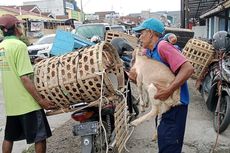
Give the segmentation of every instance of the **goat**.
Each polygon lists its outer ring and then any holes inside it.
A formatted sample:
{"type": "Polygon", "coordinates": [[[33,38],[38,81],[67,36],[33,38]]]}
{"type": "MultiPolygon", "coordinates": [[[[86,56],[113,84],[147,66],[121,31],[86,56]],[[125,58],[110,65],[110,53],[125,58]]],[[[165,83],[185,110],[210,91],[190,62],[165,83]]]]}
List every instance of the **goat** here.
{"type": "MultiPolygon", "coordinates": [[[[147,107],[150,101],[151,107],[151,111],[146,114],[142,116],[131,122],[131,125],[136,126],[145,121],[157,116],[157,115],[160,116],[167,111],[172,107],[180,104],[180,89],[177,89],[167,100],[163,101],[154,98],[155,93],[156,95],[157,89],[154,84],[158,84],[161,86],[166,87],[170,85],[173,81],[175,78],[175,76],[169,68],[164,64],[156,60],[149,58],[146,56],[142,54],[141,48],[136,48],[135,51],[135,62],[132,68],[136,68],[137,77],[136,79],[140,102],[139,103],[141,106],[141,111],[144,111],[145,107],[147,107]],[[144,103],[143,98],[144,92],[146,93],[147,97],[147,103],[144,103]]],[[[154,140],[156,137],[156,128],[154,125],[154,140]]]]}

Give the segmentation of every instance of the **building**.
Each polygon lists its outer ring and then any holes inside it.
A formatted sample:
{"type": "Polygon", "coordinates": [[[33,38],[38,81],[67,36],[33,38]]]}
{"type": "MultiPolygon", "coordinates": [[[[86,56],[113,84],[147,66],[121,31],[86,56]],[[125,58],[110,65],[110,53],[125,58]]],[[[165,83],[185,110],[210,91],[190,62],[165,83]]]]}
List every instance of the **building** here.
{"type": "Polygon", "coordinates": [[[182,27],[187,27],[192,29],[195,33],[194,37],[199,38],[201,38],[205,40],[210,39],[212,39],[214,33],[224,30],[225,31],[229,31],[230,29],[230,1],[228,0],[208,0],[204,1],[196,0],[187,0],[187,2],[183,3],[185,1],[181,0],[181,10],[185,10],[180,12],[182,17],[181,23],[182,27]],[[189,9],[184,9],[184,8],[188,8],[189,9]]]}
{"type": "Polygon", "coordinates": [[[60,19],[61,18],[66,19],[64,18],[71,19],[75,19],[79,21],[83,21],[84,19],[84,13],[82,13],[80,9],[77,6],[77,5],[76,1],[75,1],[71,3],[65,0],[41,0],[39,1],[33,1],[23,2],[24,5],[37,5],[41,12],[50,13],[54,15],[55,17],[60,19]],[[63,17],[63,16],[67,16],[68,17],[63,17]],[[56,17],[59,16],[61,17],[56,17]]]}
{"type": "Polygon", "coordinates": [[[179,27],[180,25],[180,11],[165,11],[153,12],[147,11],[143,11],[140,13],[135,13],[129,14],[129,16],[139,18],[145,19],[150,18],[156,18],[160,20],[162,19],[162,16],[166,16],[167,20],[169,20],[171,24],[172,27],[179,27]]]}
{"type": "Polygon", "coordinates": [[[213,34],[217,32],[218,31],[230,31],[230,1],[228,0],[229,1],[225,1],[217,5],[212,9],[208,11],[200,16],[201,19],[205,19],[206,20],[207,34],[207,38],[210,39],[212,38],[213,34]]]}
{"type": "Polygon", "coordinates": [[[63,0],[43,0],[39,1],[33,1],[23,2],[23,5],[37,5],[42,12],[50,12],[56,15],[66,15],[65,6],[65,4],[63,0]]]}

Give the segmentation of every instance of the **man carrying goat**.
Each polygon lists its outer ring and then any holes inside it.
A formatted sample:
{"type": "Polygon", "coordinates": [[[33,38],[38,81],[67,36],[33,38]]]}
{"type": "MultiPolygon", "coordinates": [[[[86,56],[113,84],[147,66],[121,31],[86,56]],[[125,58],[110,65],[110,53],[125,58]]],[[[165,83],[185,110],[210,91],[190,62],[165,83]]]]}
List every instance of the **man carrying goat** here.
{"type": "MultiPolygon", "coordinates": [[[[148,98],[158,99],[156,100],[164,101],[168,99],[177,89],[180,89],[180,98],[181,105],[173,107],[165,113],[162,114],[161,120],[157,130],[158,130],[158,141],[159,153],[180,153],[182,149],[185,129],[186,122],[187,112],[189,101],[189,93],[186,81],[191,75],[194,71],[192,66],[180,52],[171,44],[163,40],[161,37],[164,31],[164,26],[162,22],[153,18],[151,18],[146,20],[139,26],[133,29],[134,31],[142,33],[141,34],[139,39],[142,47],[145,48],[146,56],[164,64],[174,73],[175,77],[169,85],[163,86],[156,82],[154,84],[155,88],[157,89],[156,94],[148,98]]],[[[129,75],[130,79],[136,82],[137,74],[135,67],[129,71],[129,75]]],[[[160,73],[157,71],[148,71],[140,75],[149,75],[149,73],[160,73]]]]}

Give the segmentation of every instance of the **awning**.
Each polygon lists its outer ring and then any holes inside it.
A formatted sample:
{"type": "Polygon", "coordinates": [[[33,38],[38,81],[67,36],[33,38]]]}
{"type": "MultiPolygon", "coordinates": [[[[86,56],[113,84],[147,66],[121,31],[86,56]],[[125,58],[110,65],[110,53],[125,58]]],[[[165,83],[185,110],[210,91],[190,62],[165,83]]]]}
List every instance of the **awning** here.
{"type": "Polygon", "coordinates": [[[32,15],[19,15],[15,17],[18,17],[16,18],[23,20],[23,19],[27,19],[31,21],[42,21],[49,22],[56,21],[56,19],[49,18],[45,17],[36,16],[32,15]]]}
{"type": "MultiPolygon", "coordinates": [[[[199,19],[201,15],[205,14],[206,12],[211,10],[217,6],[225,1],[226,0],[188,0],[189,16],[189,18],[194,18],[199,19]]],[[[230,0],[226,1],[226,2],[230,2],[228,1],[230,0]]]]}
{"type": "Polygon", "coordinates": [[[230,1],[226,1],[226,2],[220,4],[211,10],[207,12],[200,16],[200,18],[204,18],[212,15],[220,12],[228,8],[230,8],[230,1]]]}

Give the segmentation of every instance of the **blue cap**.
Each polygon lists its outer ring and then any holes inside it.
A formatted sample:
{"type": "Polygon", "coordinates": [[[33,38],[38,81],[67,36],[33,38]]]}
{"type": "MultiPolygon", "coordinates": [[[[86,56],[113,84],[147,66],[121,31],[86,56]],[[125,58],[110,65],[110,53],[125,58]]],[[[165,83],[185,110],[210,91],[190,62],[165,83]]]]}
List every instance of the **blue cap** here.
{"type": "Polygon", "coordinates": [[[133,31],[139,32],[143,30],[147,29],[157,32],[161,34],[163,34],[164,30],[165,30],[164,25],[160,20],[154,18],[150,18],[144,21],[138,26],[132,29],[135,30],[133,31]]]}

